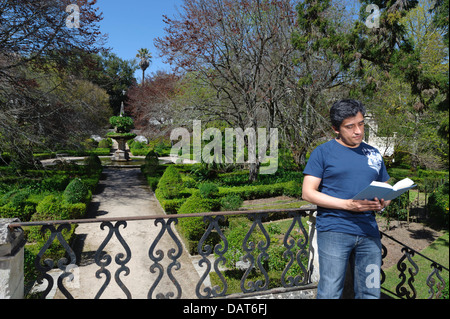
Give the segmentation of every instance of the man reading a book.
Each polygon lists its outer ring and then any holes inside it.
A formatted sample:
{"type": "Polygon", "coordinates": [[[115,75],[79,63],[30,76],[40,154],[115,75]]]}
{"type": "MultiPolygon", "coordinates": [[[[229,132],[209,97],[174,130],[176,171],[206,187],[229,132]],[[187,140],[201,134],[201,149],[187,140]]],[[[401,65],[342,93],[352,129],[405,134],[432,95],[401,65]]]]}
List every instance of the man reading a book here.
{"type": "Polygon", "coordinates": [[[362,298],[367,299],[380,297],[380,282],[373,282],[373,278],[378,278],[381,265],[381,242],[374,212],[381,210],[390,203],[384,199],[358,200],[351,199],[373,181],[386,182],[390,179],[382,157],[377,149],[363,142],[365,107],[357,100],[344,100],[334,103],[330,111],[331,124],[338,137],[319,146],[312,152],[304,171],[303,194],[304,199],[318,206],[316,224],[320,274],[317,296],[320,299],[337,299],[341,297],[344,285],[346,269],[349,261],[354,275],[354,284],[355,298],[362,298]]]}

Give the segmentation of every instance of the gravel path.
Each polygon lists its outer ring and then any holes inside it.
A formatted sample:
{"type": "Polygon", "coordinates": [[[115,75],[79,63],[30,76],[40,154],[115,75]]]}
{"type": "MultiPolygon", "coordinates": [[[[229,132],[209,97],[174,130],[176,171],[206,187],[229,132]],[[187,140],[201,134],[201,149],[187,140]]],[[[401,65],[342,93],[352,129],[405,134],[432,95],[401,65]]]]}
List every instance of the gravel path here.
{"type": "MultiPolygon", "coordinates": [[[[106,218],[136,216],[164,215],[164,211],[140,174],[140,170],[135,168],[127,169],[116,169],[108,168],[103,171],[107,178],[100,181],[98,194],[94,195],[88,210],[88,218],[106,218]]],[[[129,291],[133,299],[140,299],[147,298],[149,291],[159,274],[159,270],[155,268],[153,273],[149,270],[154,263],[149,257],[149,249],[162,228],[160,224],[155,225],[154,219],[144,221],[128,221],[126,227],[119,226],[120,233],[131,250],[131,258],[125,266],[129,268],[129,274],[125,271],[119,273],[119,277],[129,291]]],[[[96,278],[96,273],[101,267],[95,263],[95,253],[107,236],[109,228],[100,229],[100,223],[80,224],[76,230],[77,237],[76,244],[77,260],[80,260],[79,268],[74,270],[75,278],[73,282],[68,282],[69,290],[75,299],[93,299],[96,295],[106,280],[106,275],[100,273],[100,279],[96,278]]],[[[111,262],[106,268],[111,274],[110,282],[100,298],[127,298],[126,294],[116,282],[115,276],[119,266],[116,262],[116,257],[121,253],[126,254],[120,259],[124,260],[127,256],[124,248],[114,234],[102,252],[111,256],[111,262]]],[[[194,290],[200,278],[192,263],[192,259],[183,248],[181,256],[178,260],[182,268],[173,267],[172,272],[182,289],[181,298],[192,298],[195,294],[194,290]]],[[[178,293],[176,287],[167,274],[168,265],[173,261],[168,258],[169,250],[177,247],[166,231],[157,245],[153,255],[157,257],[156,251],[161,249],[165,256],[160,262],[164,268],[164,275],[151,297],[155,299],[159,292],[164,293],[173,292],[176,297],[178,293]]]]}

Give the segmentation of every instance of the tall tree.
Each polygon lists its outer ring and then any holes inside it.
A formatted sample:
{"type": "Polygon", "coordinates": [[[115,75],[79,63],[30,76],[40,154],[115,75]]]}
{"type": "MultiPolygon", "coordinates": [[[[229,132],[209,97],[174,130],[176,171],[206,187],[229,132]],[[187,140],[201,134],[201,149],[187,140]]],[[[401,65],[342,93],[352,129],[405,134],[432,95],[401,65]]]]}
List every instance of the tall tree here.
{"type": "MultiPolygon", "coordinates": [[[[256,130],[259,125],[267,127],[274,124],[275,114],[273,104],[282,87],[286,93],[284,85],[277,85],[283,81],[283,75],[289,67],[281,59],[290,56],[284,51],[290,49],[282,44],[282,39],[289,39],[289,30],[294,23],[295,13],[293,3],[288,0],[268,1],[246,0],[237,2],[229,0],[212,1],[198,0],[185,0],[180,15],[174,18],[165,17],[166,29],[166,36],[156,39],[156,45],[161,51],[163,56],[178,69],[189,72],[197,77],[197,84],[202,82],[215,90],[216,98],[210,99],[203,105],[194,105],[196,110],[210,115],[211,119],[226,120],[230,125],[244,129],[251,128],[256,130]],[[277,56],[279,64],[274,63],[277,56]]],[[[258,160],[249,164],[250,169],[249,180],[256,180],[260,164],[258,160]]]]}
{"type": "MultiPolygon", "coordinates": [[[[67,112],[73,105],[66,105],[56,98],[58,88],[64,87],[64,83],[70,85],[74,82],[62,72],[67,66],[68,59],[79,51],[95,53],[102,49],[104,38],[100,35],[98,23],[102,18],[95,5],[96,1],[83,0],[77,1],[78,8],[82,14],[80,24],[70,29],[67,20],[71,15],[65,10],[72,1],[64,0],[59,1],[49,0],[23,1],[10,0],[0,1],[0,152],[7,151],[20,163],[30,162],[31,158],[31,152],[33,145],[52,139],[45,134],[54,134],[52,127],[61,130],[68,129],[68,125],[57,125],[58,121],[62,124],[70,124],[70,118],[63,114],[76,114],[67,112]]],[[[66,137],[70,138],[70,130],[66,130],[66,137]]]]}
{"type": "Polygon", "coordinates": [[[140,48],[142,49],[139,49],[137,54],[136,57],[140,59],[139,65],[142,70],[142,84],[144,84],[145,80],[145,71],[150,65],[152,56],[148,49],[144,48],[140,48]]]}
{"type": "Polygon", "coordinates": [[[172,106],[174,98],[178,91],[178,86],[179,76],[172,73],[167,73],[159,70],[158,72],[148,77],[146,82],[141,85],[135,85],[131,87],[127,94],[128,100],[126,108],[127,112],[133,115],[135,127],[141,130],[146,134],[156,136],[163,136],[168,133],[172,126],[174,114],[174,110],[172,106]]]}
{"type": "Polygon", "coordinates": [[[406,154],[410,164],[415,167],[420,166],[434,169],[448,167],[448,135],[443,134],[446,127],[448,133],[448,109],[442,107],[448,97],[445,88],[445,84],[448,80],[448,51],[445,41],[445,32],[436,26],[433,22],[433,0],[420,0],[417,6],[408,12],[399,22],[405,27],[406,36],[414,40],[414,50],[417,52],[422,74],[426,77],[435,78],[437,82],[444,85],[422,91],[421,98],[412,93],[410,84],[404,81],[402,77],[394,76],[387,77],[383,75],[384,71],[377,67],[371,66],[372,70],[370,75],[376,85],[376,89],[371,98],[367,100],[373,114],[377,120],[379,129],[383,136],[393,136],[396,131],[396,138],[391,140],[399,154],[406,154]]]}

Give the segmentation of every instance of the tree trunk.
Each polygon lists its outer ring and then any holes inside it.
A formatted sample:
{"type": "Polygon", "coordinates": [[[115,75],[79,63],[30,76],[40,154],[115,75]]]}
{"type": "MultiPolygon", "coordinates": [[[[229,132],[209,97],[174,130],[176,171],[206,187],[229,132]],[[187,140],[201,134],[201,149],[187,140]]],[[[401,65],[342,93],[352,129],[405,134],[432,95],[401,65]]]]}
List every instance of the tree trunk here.
{"type": "Polygon", "coordinates": [[[249,180],[250,182],[254,182],[257,181],[259,173],[259,170],[260,164],[258,160],[256,163],[250,163],[249,168],[249,180]]]}

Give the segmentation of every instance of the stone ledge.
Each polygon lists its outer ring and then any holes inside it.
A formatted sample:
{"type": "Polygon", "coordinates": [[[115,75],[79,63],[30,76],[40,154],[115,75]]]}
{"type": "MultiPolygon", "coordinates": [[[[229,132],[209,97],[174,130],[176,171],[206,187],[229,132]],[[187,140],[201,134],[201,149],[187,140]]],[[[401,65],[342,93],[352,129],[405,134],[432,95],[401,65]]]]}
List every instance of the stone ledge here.
{"type": "Polygon", "coordinates": [[[315,299],[317,290],[317,284],[313,283],[304,286],[288,288],[276,288],[259,292],[249,293],[242,293],[229,295],[224,298],[227,299],[315,299]]]}
{"type": "Polygon", "coordinates": [[[6,257],[15,255],[24,245],[24,234],[22,229],[18,228],[11,231],[8,226],[13,223],[20,222],[20,220],[16,218],[10,218],[8,219],[0,219],[0,257],[6,257]]]}

